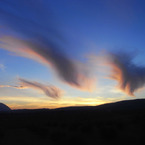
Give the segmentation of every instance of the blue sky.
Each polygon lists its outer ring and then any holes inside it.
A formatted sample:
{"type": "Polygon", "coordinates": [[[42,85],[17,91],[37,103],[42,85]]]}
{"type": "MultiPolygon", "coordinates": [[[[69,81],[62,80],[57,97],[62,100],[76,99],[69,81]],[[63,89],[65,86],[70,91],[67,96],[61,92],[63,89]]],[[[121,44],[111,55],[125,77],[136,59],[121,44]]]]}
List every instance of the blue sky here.
{"type": "MultiPolygon", "coordinates": [[[[144,6],[145,2],[141,0],[124,0],[120,1],[110,0],[51,0],[29,0],[12,0],[2,0],[0,3],[0,37],[1,43],[0,48],[0,93],[0,101],[6,104],[12,108],[53,108],[65,106],[80,105],[96,105],[109,102],[127,99],[135,99],[127,94],[125,90],[121,91],[115,87],[117,85],[118,81],[106,78],[110,72],[103,72],[97,67],[98,62],[93,61],[93,65],[88,58],[93,57],[91,56],[98,58],[104,51],[117,53],[120,51],[127,53],[127,55],[133,54],[135,57],[131,60],[138,66],[144,66],[145,44],[145,28],[145,11],[144,6]],[[55,99],[46,94],[45,89],[50,92],[52,86],[58,88],[63,93],[59,99],[55,99]],[[91,91],[81,90],[88,87],[79,77],[82,76],[85,81],[93,81],[95,88],[91,91]],[[21,82],[18,78],[23,78],[27,80],[27,84],[25,81],[21,82]],[[53,54],[45,56],[45,52],[49,52],[53,54]],[[21,89],[17,86],[21,86],[21,85],[28,88],[21,89]],[[44,47],[46,47],[46,51],[41,51],[44,47]],[[7,46],[3,46],[3,42],[7,44],[7,46]],[[27,46],[32,48],[27,50],[27,46]],[[32,86],[32,82],[36,84],[32,86]],[[35,86],[38,82],[39,86],[35,86]]],[[[143,84],[135,89],[136,98],[144,98],[143,84]],[[136,89],[141,89],[141,91],[136,91],[136,89]]],[[[129,83],[134,82],[132,77],[129,83]]]]}

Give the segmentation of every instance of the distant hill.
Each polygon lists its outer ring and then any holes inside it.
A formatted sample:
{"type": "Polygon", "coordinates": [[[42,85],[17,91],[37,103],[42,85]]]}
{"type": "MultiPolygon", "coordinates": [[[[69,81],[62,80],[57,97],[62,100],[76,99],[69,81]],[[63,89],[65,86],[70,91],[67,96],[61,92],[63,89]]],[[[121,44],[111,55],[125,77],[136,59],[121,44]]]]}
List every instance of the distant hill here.
{"type": "Polygon", "coordinates": [[[17,113],[21,112],[22,113],[29,112],[33,113],[34,112],[40,112],[38,113],[45,112],[49,112],[53,111],[51,112],[62,111],[88,111],[86,110],[94,111],[92,110],[97,111],[106,111],[104,112],[113,111],[129,111],[140,110],[144,110],[145,108],[145,99],[136,99],[132,100],[125,100],[117,102],[111,103],[107,103],[102,105],[94,106],[77,106],[65,107],[53,109],[23,109],[13,110],[13,112],[17,112],[17,113]]]}
{"type": "MultiPolygon", "coordinates": [[[[96,145],[124,145],[128,144],[143,145],[145,144],[145,99],[137,99],[135,100],[128,100],[96,106],[73,107],[69,107],[54,109],[33,109],[13,110],[8,113],[0,113],[0,145],[19,145],[21,140],[21,145],[31,145],[33,144],[38,145],[47,144],[58,145],[62,143],[64,145],[73,145],[77,144],[90,145],[98,144],[96,145]]],[[[0,106],[6,106],[1,104],[0,106]]]]}
{"type": "Polygon", "coordinates": [[[8,112],[12,110],[6,105],[2,103],[0,103],[0,112],[8,112]]]}
{"type": "Polygon", "coordinates": [[[125,110],[123,111],[127,110],[127,111],[131,110],[129,111],[134,110],[140,110],[145,109],[145,99],[136,99],[132,100],[125,100],[117,102],[104,104],[103,105],[93,106],[81,106],[73,107],[75,106],[70,107],[66,107],[54,109],[57,110],[98,110],[111,111],[116,110],[120,111],[118,110],[122,111],[125,110]]]}
{"type": "Polygon", "coordinates": [[[133,100],[126,100],[113,103],[110,103],[98,106],[96,107],[98,108],[114,110],[116,109],[117,110],[140,110],[145,109],[145,99],[135,99],[133,100]]]}

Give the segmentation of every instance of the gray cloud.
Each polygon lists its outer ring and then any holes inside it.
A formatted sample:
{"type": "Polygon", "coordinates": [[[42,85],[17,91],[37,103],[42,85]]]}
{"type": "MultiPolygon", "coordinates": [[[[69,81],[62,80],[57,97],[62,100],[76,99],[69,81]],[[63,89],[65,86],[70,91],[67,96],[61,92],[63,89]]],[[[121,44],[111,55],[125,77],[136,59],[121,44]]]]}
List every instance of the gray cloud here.
{"type": "Polygon", "coordinates": [[[19,86],[7,85],[0,85],[0,88],[10,88],[21,89],[25,89],[29,87],[23,86],[19,86]]]}
{"type": "Polygon", "coordinates": [[[42,63],[43,64],[48,66],[54,70],[61,80],[70,85],[79,89],[90,90],[93,85],[93,80],[95,80],[90,77],[90,73],[86,69],[87,64],[79,63],[75,61],[66,54],[61,47],[63,36],[62,38],[52,21],[52,18],[49,10],[44,8],[45,4],[39,1],[40,2],[35,3],[35,6],[32,6],[33,0],[27,1],[22,1],[14,0],[13,2],[9,0],[2,0],[0,3],[0,25],[6,28],[7,32],[2,35],[0,39],[0,47],[7,50],[12,52],[20,56],[26,57],[42,63]],[[6,8],[9,7],[9,9],[6,8]]]}
{"type": "Polygon", "coordinates": [[[36,90],[41,91],[47,96],[52,98],[57,99],[61,97],[63,93],[63,91],[58,88],[54,86],[49,84],[50,85],[46,85],[35,81],[32,81],[20,78],[18,79],[20,84],[21,85],[0,85],[0,88],[7,88],[22,89],[26,89],[31,88],[36,90]]]}
{"type": "Polygon", "coordinates": [[[46,95],[49,97],[57,99],[61,97],[63,91],[56,87],[52,85],[45,85],[35,81],[30,81],[25,79],[19,78],[19,79],[21,86],[20,87],[32,88],[38,90],[43,91],[45,94],[46,95]]]}
{"type": "Polygon", "coordinates": [[[112,70],[111,75],[111,79],[113,79],[117,81],[118,83],[118,87],[123,91],[129,95],[134,96],[134,92],[141,88],[145,85],[145,67],[135,65],[133,62],[133,60],[134,56],[130,54],[124,53],[110,53],[108,59],[109,57],[109,61],[108,63],[110,67],[111,65],[112,70]]]}
{"type": "Polygon", "coordinates": [[[0,64],[0,68],[3,72],[4,71],[6,67],[5,66],[4,64],[0,64]]]}

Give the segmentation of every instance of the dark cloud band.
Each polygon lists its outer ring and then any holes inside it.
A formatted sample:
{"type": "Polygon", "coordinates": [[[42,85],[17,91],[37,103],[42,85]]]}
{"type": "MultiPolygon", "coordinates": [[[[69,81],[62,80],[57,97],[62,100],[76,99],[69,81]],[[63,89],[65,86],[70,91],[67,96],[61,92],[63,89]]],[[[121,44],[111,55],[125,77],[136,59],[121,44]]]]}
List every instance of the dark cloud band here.
{"type": "Polygon", "coordinates": [[[133,56],[131,54],[123,53],[110,53],[109,56],[110,63],[108,63],[111,67],[112,69],[111,78],[117,80],[119,88],[125,92],[129,95],[134,96],[134,92],[141,88],[145,85],[145,67],[138,66],[133,63],[133,56]]]}
{"type": "Polygon", "coordinates": [[[44,92],[46,96],[47,94],[48,97],[55,98],[56,99],[61,97],[62,93],[62,91],[58,88],[52,85],[48,85],[48,86],[35,81],[30,81],[25,79],[19,78],[19,80],[21,84],[21,86],[31,88],[40,90],[44,92]]]}
{"type": "Polygon", "coordinates": [[[18,0],[14,0],[12,5],[10,0],[2,0],[0,3],[0,25],[4,26],[7,30],[7,34],[1,36],[0,41],[0,47],[9,51],[13,52],[18,55],[32,59],[48,66],[54,70],[61,80],[70,85],[79,89],[90,90],[93,85],[93,80],[90,76],[89,72],[84,71],[87,65],[79,62],[79,63],[75,61],[66,54],[61,47],[59,42],[63,39],[59,33],[55,27],[52,22],[52,18],[48,9],[44,9],[45,4],[44,6],[43,2],[37,2],[34,7],[31,8],[32,0],[28,1],[21,1],[21,4],[18,0]],[[10,9],[6,9],[7,6],[10,9]],[[39,9],[39,13],[37,12],[39,9]]]}

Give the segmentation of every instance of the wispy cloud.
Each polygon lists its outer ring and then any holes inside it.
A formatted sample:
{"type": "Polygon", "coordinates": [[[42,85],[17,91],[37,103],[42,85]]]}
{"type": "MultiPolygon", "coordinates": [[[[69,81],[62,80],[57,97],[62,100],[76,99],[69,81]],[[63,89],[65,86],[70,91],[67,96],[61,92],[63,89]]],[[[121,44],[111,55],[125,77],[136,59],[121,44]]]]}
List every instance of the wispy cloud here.
{"type": "Polygon", "coordinates": [[[135,65],[133,62],[134,57],[130,54],[124,53],[110,53],[108,59],[109,57],[108,65],[111,66],[112,69],[110,78],[116,80],[118,83],[118,87],[123,91],[129,95],[134,96],[134,92],[141,88],[145,85],[145,67],[135,65]]]}
{"type": "Polygon", "coordinates": [[[22,86],[18,86],[8,85],[0,85],[0,88],[9,88],[22,89],[27,89],[29,87],[24,86],[20,85],[22,86]]]}
{"type": "Polygon", "coordinates": [[[4,64],[0,64],[0,68],[3,72],[4,71],[6,67],[5,66],[4,64]]]}
{"type": "Polygon", "coordinates": [[[61,97],[64,91],[54,86],[49,84],[50,85],[46,85],[35,81],[26,80],[26,79],[19,78],[19,84],[21,85],[0,85],[0,88],[7,88],[22,89],[30,89],[28,88],[32,89],[31,88],[42,92],[47,96],[52,98],[57,99],[61,97]]]}
{"type": "Polygon", "coordinates": [[[48,9],[44,9],[45,4],[44,6],[43,2],[38,2],[31,8],[30,5],[32,1],[28,2],[21,3],[17,0],[12,4],[11,1],[7,2],[2,0],[0,3],[0,25],[2,25],[6,28],[7,26],[7,34],[1,36],[0,41],[0,47],[9,51],[13,52],[14,54],[34,60],[48,66],[58,75],[60,79],[70,85],[79,89],[87,90],[91,90],[93,86],[94,80],[90,74],[86,69],[87,64],[79,63],[71,58],[61,49],[62,37],[56,30],[56,29],[52,23],[52,18],[48,9]],[[11,34],[10,28],[14,32],[15,36],[11,34]],[[9,7],[9,11],[4,8],[9,7]],[[39,14],[37,13],[39,9],[39,14]],[[14,4],[17,3],[17,6],[14,4]]]}
{"type": "Polygon", "coordinates": [[[57,99],[60,98],[63,92],[63,91],[56,87],[52,85],[45,85],[41,83],[34,81],[30,81],[25,79],[19,78],[19,79],[21,86],[31,88],[42,91],[46,94],[44,95],[48,95],[46,96],[57,99]]]}

